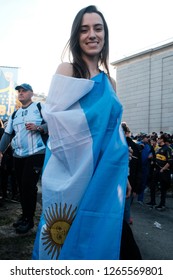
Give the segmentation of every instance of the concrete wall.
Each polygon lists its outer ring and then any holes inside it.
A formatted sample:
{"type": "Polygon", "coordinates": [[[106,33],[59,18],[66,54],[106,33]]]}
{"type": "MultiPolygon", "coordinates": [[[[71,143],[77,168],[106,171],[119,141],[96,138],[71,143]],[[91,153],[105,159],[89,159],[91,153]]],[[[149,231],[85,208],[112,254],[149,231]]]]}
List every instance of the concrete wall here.
{"type": "Polygon", "coordinates": [[[137,133],[141,132],[150,133],[153,131],[159,132],[162,130],[165,132],[173,133],[173,43],[167,47],[162,47],[158,49],[144,52],[144,53],[125,59],[116,63],[115,61],[116,69],[117,94],[124,107],[123,120],[127,122],[132,132],[137,133]]]}

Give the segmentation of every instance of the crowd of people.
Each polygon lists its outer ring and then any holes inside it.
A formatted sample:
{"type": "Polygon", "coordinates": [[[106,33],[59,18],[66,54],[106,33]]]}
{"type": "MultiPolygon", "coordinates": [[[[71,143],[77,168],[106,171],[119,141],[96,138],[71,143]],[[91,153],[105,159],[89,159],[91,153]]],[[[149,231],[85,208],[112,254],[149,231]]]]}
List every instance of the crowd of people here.
{"type": "Polygon", "coordinates": [[[122,122],[122,127],[124,131],[128,145],[132,148],[133,152],[132,157],[129,164],[129,176],[128,176],[132,191],[131,192],[131,196],[126,200],[125,213],[125,218],[130,225],[133,222],[130,213],[130,207],[135,196],[137,198],[137,202],[143,205],[145,193],[148,191],[150,192],[150,200],[146,203],[150,208],[154,208],[160,211],[166,210],[166,193],[171,187],[173,171],[173,135],[166,132],[160,131],[159,133],[153,132],[149,134],[141,133],[134,135],[130,130],[126,122],[122,122]],[[158,205],[156,203],[156,193],[158,190],[160,193],[160,201],[158,205]]]}
{"type": "MultiPolygon", "coordinates": [[[[66,50],[69,50],[72,59],[71,63],[64,62],[59,65],[51,83],[46,103],[41,105],[32,101],[33,89],[29,84],[21,84],[15,88],[18,92],[18,98],[22,105],[15,113],[10,116],[5,131],[2,124],[2,134],[0,145],[1,178],[3,178],[5,156],[9,148],[12,153],[17,189],[20,195],[21,215],[13,225],[17,234],[26,233],[34,227],[34,216],[36,208],[37,194],[37,184],[41,175],[42,182],[42,212],[33,251],[33,259],[78,259],[82,260],[93,259],[141,259],[140,251],[134,239],[130,226],[131,221],[130,208],[134,194],[138,194],[138,203],[144,203],[145,186],[150,186],[151,194],[150,208],[155,206],[155,193],[158,181],[161,188],[161,201],[157,208],[159,211],[165,209],[166,192],[169,186],[172,163],[172,143],[165,141],[171,139],[164,133],[158,137],[155,132],[150,136],[142,134],[133,137],[126,123],[121,123],[122,111],[122,106],[116,94],[116,84],[110,75],[108,66],[109,48],[109,30],[104,16],[95,6],[91,5],[80,10],[77,14],[72,25],[71,33],[66,50]],[[48,142],[44,142],[43,137],[46,133],[50,134],[48,142]]],[[[6,199],[8,187],[3,185],[1,179],[1,195],[6,199]]]]}

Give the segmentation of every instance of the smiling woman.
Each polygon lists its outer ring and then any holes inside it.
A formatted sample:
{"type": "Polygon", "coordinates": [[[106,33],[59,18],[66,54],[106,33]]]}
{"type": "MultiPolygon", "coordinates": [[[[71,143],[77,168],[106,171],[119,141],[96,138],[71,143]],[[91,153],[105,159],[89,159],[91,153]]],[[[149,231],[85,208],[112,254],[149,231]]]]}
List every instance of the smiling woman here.
{"type": "Polygon", "coordinates": [[[59,65],[56,73],[68,75],[64,71],[68,71],[69,76],[86,78],[90,78],[94,76],[99,73],[99,66],[101,65],[109,77],[110,78],[108,63],[109,45],[109,34],[107,24],[104,18],[100,12],[95,13],[92,9],[83,15],[83,9],[78,13],[73,23],[72,27],[70,40],[68,42],[65,49],[64,55],[68,48],[69,48],[72,55],[72,64],[65,64],[65,70],[64,70],[64,65],[59,65]],[[70,67],[70,72],[66,69],[70,67]],[[70,66],[73,65],[73,67],[70,66]]]}
{"type": "Polygon", "coordinates": [[[68,46],[72,58],[70,63],[61,63],[53,77],[43,113],[47,123],[50,137],[42,178],[43,192],[43,213],[38,231],[33,254],[33,259],[88,260],[115,259],[119,258],[124,205],[126,193],[128,166],[128,149],[121,126],[122,107],[116,95],[115,88],[109,73],[108,61],[109,49],[109,40],[107,24],[103,15],[95,6],[88,6],[78,12],[73,22],[68,46]]]}

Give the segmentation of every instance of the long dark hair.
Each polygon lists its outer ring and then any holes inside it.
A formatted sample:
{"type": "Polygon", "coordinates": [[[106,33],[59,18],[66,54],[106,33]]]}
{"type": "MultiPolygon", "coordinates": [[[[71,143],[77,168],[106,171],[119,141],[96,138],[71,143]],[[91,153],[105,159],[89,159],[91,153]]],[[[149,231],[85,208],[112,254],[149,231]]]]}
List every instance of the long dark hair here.
{"type": "Polygon", "coordinates": [[[105,36],[105,41],[104,46],[100,54],[99,59],[99,66],[102,66],[104,71],[106,72],[109,77],[110,77],[109,69],[108,65],[109,53],[109,33],[107,24],[103,15],[94,5],[90,5],[90,6],[84,8],[79,11],[76,16],[73,22],[71,30],[71,35],[69,40],[66,45],[66,46],[62,55],[62,60],[67,50],[69,50],[69,60],[71,60],[70,58],[70,54],[72,54],[72,60],[71,62],[73,66],[73,76],[79,78],[90,78],[90,75],[89,70],[84,60],[82,59],[81,54],[81,49],[79,43],[80,30],[83,17],[85,13],[96,13],[102,18],[104,26],[105,36]]]}

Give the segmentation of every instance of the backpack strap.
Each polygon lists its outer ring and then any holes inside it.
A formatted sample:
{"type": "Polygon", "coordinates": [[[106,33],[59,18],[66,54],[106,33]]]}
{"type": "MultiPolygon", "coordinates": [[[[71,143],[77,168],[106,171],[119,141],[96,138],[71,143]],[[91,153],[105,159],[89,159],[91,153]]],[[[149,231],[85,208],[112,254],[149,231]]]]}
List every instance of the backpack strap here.
{"type": "Polygon", "coordinates": [[[12,120],[13,120],[18,110],[19,109],[15,110],[12,114],[12,120]]]}
{"type": "MultiPolygon", "coordinates": [[[[48,133],[44,133],[43,135],[41,132],[41,136],[43,141],[45,145],[46,146],[48,138],[48,133]]],[[[40,113],[40,115],[42,119],[42,123],[40,124],[45,124],[46,123],[43,118],[41,111],[42,108],[41,107],[40,101],[38,104],[37,102],[37,106],[40,113]]]]}
{"type": "Polygon", "coordinates": [[[40,124],[45,124],[45,122],[42,115],[41,111],[42,107],[41,108],[41,103],[39,103],[41,102],[37,103],[37,105],[40,115],[42,119],[42,123],[40,124]]]}
{"type": "Polygon", "coordinates": [[[38,105],[37,106],[40,113],[40,115],[43,119],[41,111],[41,106],[40,102],[36,104],[38,105]]]}
{"type": "MultiPolygon", "coordinates": [[[[41,106],[40,102],[36,104],[38,105],[37,106],[40,113],[41,118],[43,118],[41,111],[41,106]]],[[[12,120],[13,120],[18,110],[19,109],[15,110],[12,114],[12,120]]]]}

